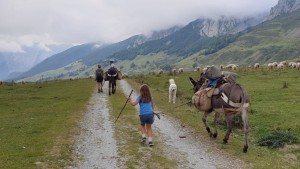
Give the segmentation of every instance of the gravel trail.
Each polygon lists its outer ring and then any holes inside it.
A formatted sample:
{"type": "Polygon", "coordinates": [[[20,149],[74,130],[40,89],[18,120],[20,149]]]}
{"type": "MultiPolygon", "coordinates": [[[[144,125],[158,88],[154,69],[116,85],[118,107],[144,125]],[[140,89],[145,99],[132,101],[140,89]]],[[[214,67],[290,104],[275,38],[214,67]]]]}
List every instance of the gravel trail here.
{"type": "MultiPolygon", "coordinates": [[[[178,168],[199,168],[203,169],[226,168],[234,169],[243,168],[250,168],[243,161],[238,159],[234,159],[227,154],[218,152],[211,147],[217,144],[210,141],[207,135],[205,136],[195,135],[193,129],[187,127],[183,127],[179,121],[175,119],[165,115],[161,114],[161,120],[156,119],[153,125],[154,135],[154,141],[158,138],[160,142],[165,144],[165,148],[164,152],[169,158],[177,160],[179,165],[178,168]],[[180,136],[186,136],[186,138],[180,138],[180,136]]],[[[127,95],[133,89],[125,80],[121,80],[120,85],[123,91],[127,95]]],[[[139,93],[138,91],[134,91],[131,98],[135,99],[139,93]]],[[[159,110],[154,110],[159,113],[159,110]]],[[[138,109],[138,106],[135,107],[138,109]]]]}
{"type": "Polygon", "coordinates": [[[108,99],[107,88],[108,83],[105,83],[104,88],[104,93],[96,93],[96,89],[92,95],[88,104],[87,111],[83,120],[81,123],[82,130],[76,145],[75,144],[77,156],[79,156],[79,160],[78,164],[73,168],[84,169],[106,169],[110,168],[111,169],[118,168],[118,161],[117,146],[116,141],[114,137],[114,132],[110,118],[108,103],[108,99]]]}
{"type": "MultiPolygon", "coordinates": [[[[178,162],[177,168],[206,169],[226,168],[230,169],[251,168],[241,160],[232,157],[225,152],[220,153],[214,146],[215,143],[210,140],[207,135],[203,136],[194,134],[194,130],[188,127],[183,127],[181,123],[177,120],[162,113],[160,121],[156,118],[153,125],[154,135],[154,143],[163,144],[163,155],[178,162]],[[180,138],[180,136],[184,136],[187,138],[180,138]]],[[[110,117],[108,103],[107,82],[104,88],[104,93],[93,93],[89,102],[87,111],[81,124],[82,128],[82,131],[75,146],[77,156],[79,157],[76,166],[70,167],[76,169],[103,169],[126,168],[126,166],[120,166],[121,162],[118,156],[117,143],[114,137],[114,131],[110,117]]],[[[118,91],[122,91],[125,95],[129,94],[132,88],[127,82],[126,80],[121,80],[118,86],[118,91]]],[[[138,92],[134,91],[132,95],[133,100],[137,97],[138,92]]],[[[138,106],[135,106],[137,109],[138,114],[138,106]]]]}

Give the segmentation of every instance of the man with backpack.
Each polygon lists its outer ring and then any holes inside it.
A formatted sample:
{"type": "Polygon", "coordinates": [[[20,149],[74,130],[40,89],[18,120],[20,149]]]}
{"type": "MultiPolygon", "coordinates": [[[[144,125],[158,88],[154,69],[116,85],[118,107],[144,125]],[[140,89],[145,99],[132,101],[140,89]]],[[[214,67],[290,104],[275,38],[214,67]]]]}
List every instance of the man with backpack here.
{"type": "Polygon", "coordinates": [[[95,80],[97,81],[98,93],[103,92],[102,88],[103,82],[103,76],[104,72],[103,71],[101,63],[100,65],[99,63],[98,68],[95,72],[95,80]]]}
{"type": "Polygon", "coordinates": [[[109,69],[108,70],[108,74],[112,76],[116,76],[118,69],[117,71],[117,67],[116,69],[113,63],[111,63],[109,69]]]}

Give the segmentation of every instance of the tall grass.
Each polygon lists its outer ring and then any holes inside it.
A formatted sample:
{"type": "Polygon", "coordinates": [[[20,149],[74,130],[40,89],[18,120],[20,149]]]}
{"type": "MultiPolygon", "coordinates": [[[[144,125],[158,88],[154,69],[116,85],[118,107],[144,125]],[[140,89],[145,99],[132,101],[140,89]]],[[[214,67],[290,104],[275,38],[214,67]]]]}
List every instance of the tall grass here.
{"type": "MultiPolygon", "coordinates": [[[[221,145],[226,128],[221,126],[221,131],[216,141],[220,143],[218,147],[235,155],[249,163],[252,163],[255,168],[280,168],[284,167],[291,168],[297,168],[300,164],[300,152],[299,148],[286,149],[285,151],[278,149],[272,149],[257,146],[256,141],[261,137],[272,131],[289,131],[299,137],[300,135],[300,116],[299,112],[300,108],[300,72],[297,70],[292,70],[270,71],[261,69],[257,71],[241,70],[237,72],[240,76],[238,81],[248,92],[251,98],[251,107],[249,115],[250,131],[250,148],[247,154],[242,153],[243,139],[243,133],[241,129],[235,128],[231,136],[227,145],[221,145]],[[285,158],[290,154],[294,158],[285,158]],[[282,87],[286,82],[287,88],[282,87]]],[[[184,123],[198,130],[200,134],[208,135],[201,120],[203,113],[198,111],[192,106],[187,105],[175,108],[173,108],[191,99],[193,94],[192,85],[187,77],[191,76],[195,79],[199,78],[199,72],[188,72],[176,76],[172,76],[167,74],[159,76],[144,76],[130,77],[129,82],[136,87],[143,83],[147,83],[151,88],[154,94],[154,99],[157,105],[163,112],[179,119],[184,123]],[[175,105],[168,102],[168,78],[174,78],[178,88],[178,99],[175,105]]],[[[210,121],[210,125],[213,129],[212,120],[213,116],[211,115],[208,120],[210,121]]]]}
{"type": "Polygon", "coordinates": [[[67,165],[70,159],[73,141],[73,136],[77,131],[77,122],[82,115],[86,104],[91,94],[93,88],[95,84],[91,79],[52,81],[40,83],[32,83],[21,85],[22,84],[7,86],[0,86],[0,104],[1,102],[0,115],[0,168],[33,168],[36,166],[46,168],[61,168],[67,165]]]}

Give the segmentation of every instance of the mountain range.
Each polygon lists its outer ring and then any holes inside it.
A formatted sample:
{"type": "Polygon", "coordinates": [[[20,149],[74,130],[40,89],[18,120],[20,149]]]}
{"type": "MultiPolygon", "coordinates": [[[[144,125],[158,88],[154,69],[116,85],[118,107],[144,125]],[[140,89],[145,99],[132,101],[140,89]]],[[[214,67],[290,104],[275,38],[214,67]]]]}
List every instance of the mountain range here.
{"type": "Polygon", "coordinates": [[[122,71],[131,74],[138,74],[161,69],[166,70],[181,67],[191,68],[208,64],[222,64],[235,63],[240,65],[257,63],[265,63],[273,61],[291,60],[299,58],[300,54],[299,52],[300,20],[300,0],[279,0],[277,5],[272,8],[269,14],[261,14],[254,17],[242,18],[228,17],[222,16],[218,19],[204,18],[200,18],[183,27],[174,27],[163,31],[155,32],[149,37],[142,35],[137,35],[120,42],[112,44],[105,44],[93,43],[76,46],[54,55],[46,59],[29,70],[13,80],[23,80],[34,81],[42,79],[46,80],[79,77],[84,77],[92,75],[97,64],[102,63],[104,67],[108,64],[107,60],[112,59],[117,60],[116,64],[122,71]]]}

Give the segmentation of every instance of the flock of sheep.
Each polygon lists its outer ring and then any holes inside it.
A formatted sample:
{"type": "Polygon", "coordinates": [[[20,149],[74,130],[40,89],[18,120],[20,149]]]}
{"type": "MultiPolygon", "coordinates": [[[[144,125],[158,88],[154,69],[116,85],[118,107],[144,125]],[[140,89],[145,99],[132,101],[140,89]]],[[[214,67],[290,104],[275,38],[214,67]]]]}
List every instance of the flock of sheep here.
{"type": "MultiPolygon", "coordinates": [[[[276,69],[285,69],[289,68],[296,69],[300,70],[300,62],[292,62],[283,61],[279,62],[275,62],[264,64],[256,63],[253,65],[251,65],[245,68],[249,69],[257,69],[261,68],[276,69]]],[[[239,66],[235,64],[229,64],[225,66],[224,65],[220,65],[219,68],[222,70],[226,69],[229,70],[238,70],[239,68],[239,66]]],[[[178,68],[180,69],[172,69],[172,74],[175,75],[178,73],[182,73],[183,72],[183,68],[178,68]]],[[[197,67],[193,70],[196,71],[200,71],[205,72],[209,65],[201,69],[201,67],[197,67]]],[[[162,74],[163,72],[163,70],[161,70],[160,69],[159,74],[162,74]]]]}

